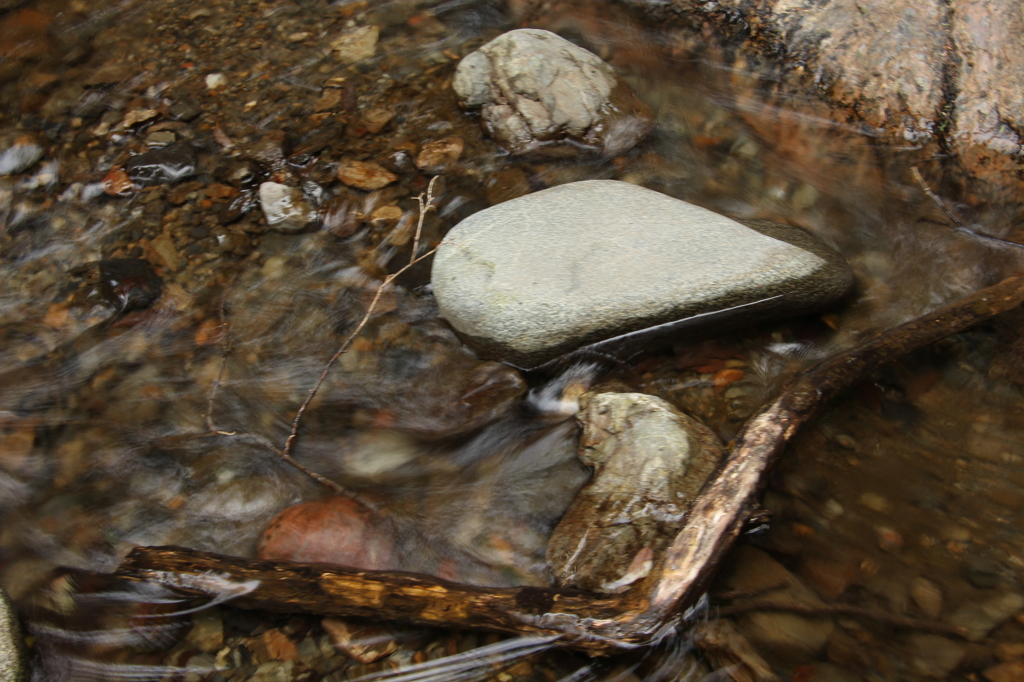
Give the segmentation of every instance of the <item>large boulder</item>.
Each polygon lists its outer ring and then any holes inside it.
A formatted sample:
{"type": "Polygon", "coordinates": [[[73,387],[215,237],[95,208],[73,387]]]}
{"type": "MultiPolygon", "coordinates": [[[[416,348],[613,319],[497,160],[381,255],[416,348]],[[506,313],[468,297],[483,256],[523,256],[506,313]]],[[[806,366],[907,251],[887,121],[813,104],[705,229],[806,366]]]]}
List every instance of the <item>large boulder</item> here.
{"type": "Polygon", "coordinates": [[[666,195],[620,181],[592,180],[563,185],[508,201],[480,212],[459,223],[442,241],[433,265],[433,290],[442,315],[479,352],[529,369],[575,349],[670,323],[685,323],[688,334],[715,332],[765,319],[814,311],[838,301],[852,285],[852,274],[841,258],[805,231],[764,221],[739,222],[666,195]]]}
{"type": "Polygon", "coordinates": [[[858,147],[863,161],[878,164],[878,146],[889,145],[900,150],[893,160],[883,160],[884,182],[918,185],[909,168],[918,166],[930,185],[947,198],[963,201],[972,208],[991,207],[998,220],[984,221],[981,231],[1024,244],[1024,188],[1020,172],[1024,141],[1024,4],[997,0],[831,0],[770,0],[754,3],[743,0],[643,0],[633,3],[662,25],[674,24],[680,31],[665,42],[692,45],[702,60],[717,48],[705,36],[718,37],[720,58],[732,66],[736,100],[749,102],[741,108],[761,138],[776,143],[775,152],[808,170],[808,164],[826,171],[838,161],[848,166],[858,147]],[[821,146],[825,137],[837,139],[837,147],[826,154],[821,146]],[[828,124],[824,137],[813,132],[828,124]]]}
{"type": "Polygon", "coordinates": [[[464,58],[456,70],[453,85],[462,107],[481,110],[481,122],[485,130],[514,154],[560,155],[584,149],[610,155],[620,154],[634,145],[651,126],[650,111],[616,77],[613,69],[592,53],[548,31],[535,29],[520,29],[503,34],[464,58]]]}

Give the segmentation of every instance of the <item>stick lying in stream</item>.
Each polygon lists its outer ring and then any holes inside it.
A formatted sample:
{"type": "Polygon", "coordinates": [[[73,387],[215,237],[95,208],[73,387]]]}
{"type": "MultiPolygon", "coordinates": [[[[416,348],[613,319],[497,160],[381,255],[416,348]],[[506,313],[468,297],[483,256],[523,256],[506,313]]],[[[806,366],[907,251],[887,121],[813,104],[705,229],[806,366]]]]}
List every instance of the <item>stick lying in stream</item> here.
{"type": "Polygon", "coordinates": [[[203,594],[202,585],[211,574],[238,582],[252,581],[253,589],[231,601],[235,606],[279,612],[297,612],[390,619],[443,627],[481,628],[519,634],[558,635],[562,645],[601,654],[651,643],[703,594],[723,557],[742,530],[771,465],[796,434],[832,398],[882,364],[1014,308],[1024,302],[1024,277],[1011,277],[962,300],[883,333],[856,347],[825,360],[787,381],[776,398],[750,418],[734,442],[720,471],[704,489],[684,526],[649,576],[621,595],[605,596],[548,588],[483,588],[451,583],[433,577],[391,572],[362,571],[335,566],[247,560],[174,547],[136,547],[120,566],[117,574],[131,580],[150,581],[203,594]]]}

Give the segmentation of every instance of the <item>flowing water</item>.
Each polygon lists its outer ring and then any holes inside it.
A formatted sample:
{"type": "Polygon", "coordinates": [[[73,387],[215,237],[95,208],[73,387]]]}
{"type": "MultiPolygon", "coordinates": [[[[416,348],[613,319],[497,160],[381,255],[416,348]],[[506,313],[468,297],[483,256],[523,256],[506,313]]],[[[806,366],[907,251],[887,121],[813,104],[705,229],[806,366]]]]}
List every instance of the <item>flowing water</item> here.
{"type": "MultiPolygon", "coordinates": [[[[0,582],[26,616],[38,679],[610,679],[701,679],[726,663],[706,651],[693,658],[685,627],[652,649],[599,662],[552,648],[550,640],[367,625],[362,634],[391,646],[378,657],[338,654],[331,625],[309,616],[281,617],[190,600],[162,587],[123,584],[107,576],[133,546],[170,544],[250,557],[274,516],[291,505],[325,500],[331,492],[280,458],[296,412],[343,340],[358,328],[385,277],[408,263],[428,177],[412,163],[422,142],[458,135],[466,148],[433,189],[435,209],[424,214],[422,243],[433,246],[457,221],[493,203],[575,179],[614,178],[640,184],[735,217],[774,219],[810,229],[846,256],[857,276],[856,294],[834,311],[697,343],[685,339],[622,362],[579,365],[566,376],[527,375],[472,355],[441,320],[429,293],[429,261],[413,266],[388,288],[305,412],[293,453],[298,463],[338,483],[376,515],[351,548],[330,534],[310,551],[319,559],[362,555],[368,563],[486,585],[545,584],[545,537],[588,474],[576,461],[572,393],[578,385],[612,380],[669,399],[728,439],[785,377],[838,350],[1021,270],[1019,247],[979,236],[1001,212],[966,213],[967,229],[956,229],[908,171],[928,149],[885,146],[874,132],[837,124],[804,101],[768,101],[765,74],[742,70],[709,37],[670,27],[649,27],[619,5],[464,2],[149,1],[82,2],[0,3],[0,124],[6,145],[41,146],[42,160],[0,181],[0,515],[0,582]],[[623,156],[543,162],[509,158],[484,137],[475,119],[457,108],[449,83],[458,58],[521,23],[556,31],[609,61],[658,117],[649,138],[623,156]],[[253,191],[266,178],[301,188],[324,220],[296,235],[268,231],[253,191]],[[371,193],[345,188],[334,178],[340,160],[383,161],[399,182],[371,193]],[[346,64],[334,40],[365,25],[380,29],[374,53],[346,64]],[[149,146],[165,155],[145,169],[125,162],[149,146]]],[[[764,495],[771,526],[737,551],[696,619],[713,621],[740,596],[796,589],[804,602],[849,605],[916,621],[910,626],[840,614],[737,613],[729,618],[784,680],[963,678],[1024,656],[1021,510],[1024,506],[1020,318],[1010,315],[937,344],[875,374],[842,397],[787,450],[764,495]],[[926,629],[924,621],[967,628],[971,638],[926,629]]]]}

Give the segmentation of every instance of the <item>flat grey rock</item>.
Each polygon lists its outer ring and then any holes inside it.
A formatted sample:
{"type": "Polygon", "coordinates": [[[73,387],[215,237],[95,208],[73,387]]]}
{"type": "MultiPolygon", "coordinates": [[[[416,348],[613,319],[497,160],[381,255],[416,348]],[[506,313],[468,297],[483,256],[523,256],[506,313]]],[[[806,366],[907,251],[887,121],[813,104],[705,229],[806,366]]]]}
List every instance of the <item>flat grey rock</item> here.
{"type": "Polygon", "coordinates": [[[683,320],[688,332],[731,328],[772,318],[815,311],[839,300],[852,285],[852,273],[839,256],[802,230],[765,221],[749,221],[746,225],[664,194],[619,181],[591,180],[563,185],[508,201],[472,215],[452,229],[441,243],[433,264],[432,285],[441,313],[462,337],[484,355],[530,369],[578,348],[683,320]]]}

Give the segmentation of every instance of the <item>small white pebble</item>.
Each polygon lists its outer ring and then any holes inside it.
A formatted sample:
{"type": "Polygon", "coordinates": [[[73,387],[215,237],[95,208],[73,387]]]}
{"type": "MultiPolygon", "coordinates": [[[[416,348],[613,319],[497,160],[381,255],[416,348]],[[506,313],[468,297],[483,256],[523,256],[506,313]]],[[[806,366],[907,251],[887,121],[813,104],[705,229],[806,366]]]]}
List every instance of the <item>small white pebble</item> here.
{"type": "Polygon", "coordinates": [[[205,78],[205,82],[208,90],[217,90],[223,88],[227,83],[227,78],[221,73],[209,73],[205,78]]]}

